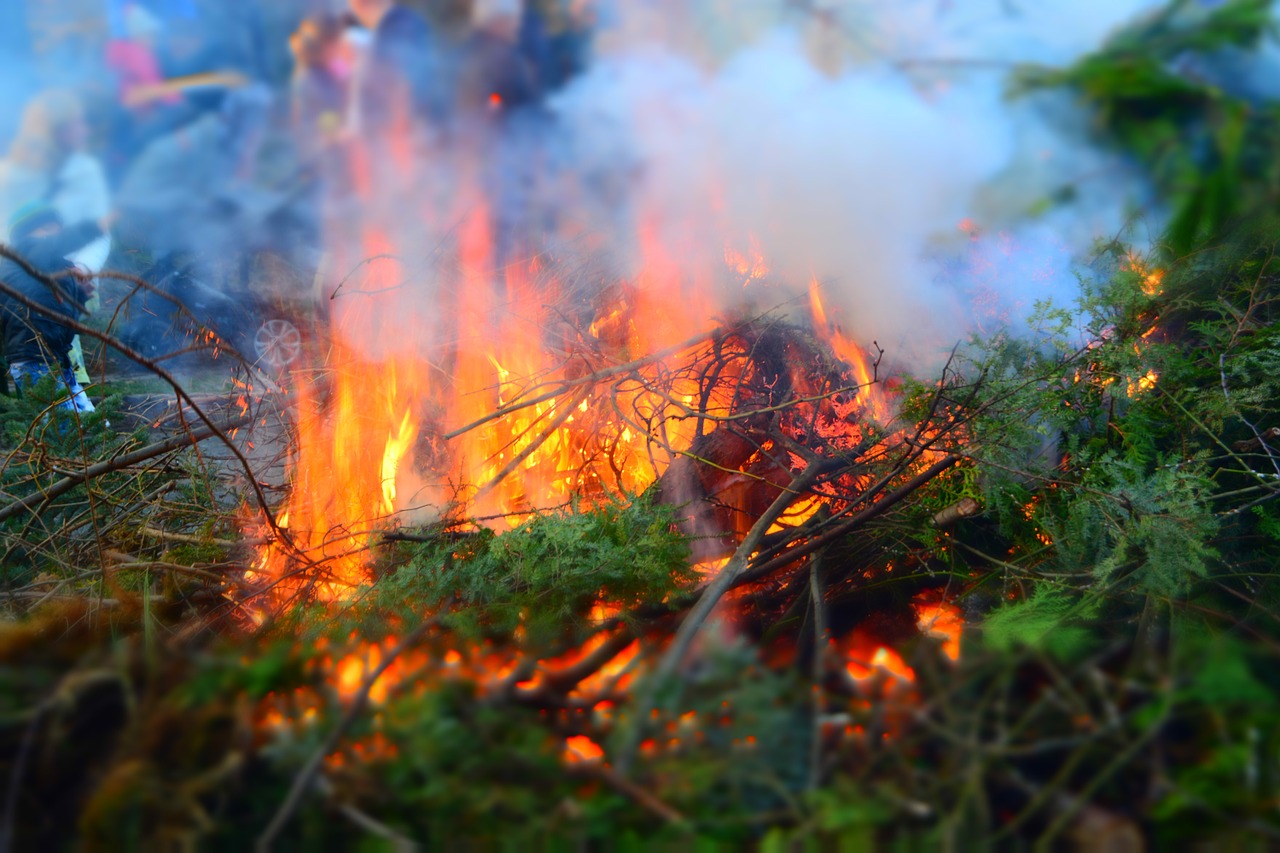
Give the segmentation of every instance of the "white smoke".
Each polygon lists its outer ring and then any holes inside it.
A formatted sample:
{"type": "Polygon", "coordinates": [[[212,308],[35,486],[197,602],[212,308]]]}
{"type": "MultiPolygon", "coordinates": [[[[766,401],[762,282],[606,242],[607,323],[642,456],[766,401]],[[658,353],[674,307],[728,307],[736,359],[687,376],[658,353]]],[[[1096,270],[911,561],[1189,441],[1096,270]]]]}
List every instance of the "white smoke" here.
{"type": "MultiPolygon", "coordinates": [[[[1115,28],[1158,5],[1154,0],[1056,0],[1052,2],[911,0],[889,4],[859,0],[807,4],[776,2],[727,3],[705,1],[677,4],[617,3],[601,41],[606,54],[554,104],[573,142],[575,162],[586,171],[631,170],[631,216],[660,215],[665,240],[690,269],[701,269],[730,246],[754,240],[778,278],[802,286],[815,276],[837,302],[844,327],[865,345],[876,339],[895,356],[926,365],[970,331],[997,320],[1019,320],[1038,298],[1072,299],[1076,262],[1098,238],[1114,236],[1145,191],[1134,169],[1087,143],[1087,119],[1063,97],[1009,103],[1003,92],[1015,63],[1067,64],[1099,46],[1115,28]]],[[[620,234],[636,223],[617,219],[620,234]]]]}

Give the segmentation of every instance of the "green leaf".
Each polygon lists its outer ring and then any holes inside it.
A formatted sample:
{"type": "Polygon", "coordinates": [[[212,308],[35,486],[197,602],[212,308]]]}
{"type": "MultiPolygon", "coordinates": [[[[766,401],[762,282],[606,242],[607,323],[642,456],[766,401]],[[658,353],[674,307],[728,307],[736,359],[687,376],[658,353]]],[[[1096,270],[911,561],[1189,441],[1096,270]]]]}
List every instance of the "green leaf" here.
{"type": "Polygon", "coordinates": [[[1062,660],[1076,660],[1098,645],[1099,637],[1083,623],[1100,606],[1098,602],[1082,602],[1076,596],[1042,584],[1028,600],[1005,605],[988,614],[981,626],[983,642],[991,649],[1007,653],[1024,647],[1042,651],[1062,660]]]}

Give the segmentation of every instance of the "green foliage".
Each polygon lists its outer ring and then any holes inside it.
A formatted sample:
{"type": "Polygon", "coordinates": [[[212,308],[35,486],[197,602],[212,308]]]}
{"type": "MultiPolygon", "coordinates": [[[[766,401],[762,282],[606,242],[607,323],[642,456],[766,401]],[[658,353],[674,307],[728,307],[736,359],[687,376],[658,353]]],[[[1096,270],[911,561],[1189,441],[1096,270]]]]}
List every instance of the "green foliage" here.
{"type": "MultiPolygon", "coordinates": [[[[66,394],[52,377],[46,377],[16,397],[0,397],[0,489],[5,504],[44,495],[53,484],[65,478],[67,470],[86,466],[126,448],[133,438],[110,431],[109,420],[115,413],[116,401],[108,398],[94,413],[81,414],[59,407],[66,394]]],[[[103,517],[89,501],[91,486],[77,486],[59,497],[39,501],[34,512],[19,512],[0,524],[0,586],[27,583],[43,572],[65,573],[66,539],[44,540],[32,534],[33,529],[49,531],[62,529],[64,533],[103,517]]],[[[128,487],[128,475],[118,475],[106,479],[102,486],[128,487]]]]}
{"type": "MultiPolygon", "coordinates": [[[[662,711],[638,722],[625,717],[612,738],[614,749],[624,742],[632,724],[639,723],[645,735],[646,771],[655,779],[660,795],[682,812],[695,818],[704,831],[726,840],[744,840],[754,834],[752,815],[766,813],[795,818],[802,814],[801,801],[809,765],[812,731],[806,724],[810,709],[793,699],[806,689],[796,672],[773,672],[761,663],[756,649],[742,642],[708,639],[696,666],[676,675],[672,684],[659,685],[658,695],[670,697],[679,686],[679,705],[664,702],[662,711]]],[[[646,693],[644,684],[635,686],[638,696],[646,693]]]]}
{"type": "Polygon", "coordinates": [[[1194,579],[1206,577],[1218,552],[1208,544],[1219,527],[1205,500],[1211,486],[1192,461],[1165,460],[1150,471],[1129,460],[1103,455],[1092,465],[1078,485],[1087,492],[1065,503],[1062,522],[1047,525],[1051,535],[1058,544],[1058,562],[1067,570],[1087,564],[1098,581],[1109,581],[1121,576],[1148,592],[1164,595],[1184,594],[1194,579]]]}
{"type": "Polygon", "coordinates": [[[625,504],[617,501],[592,512],[568,511],[538,516],[500,537],[484,530],[457,543],[447,542],[423,550],[379,583],[376,594],[390,608],[409,600],[430,608],[452,608],[451,625],[471,640],[489,637],[512,639],[519,630],[529,648],[544,649],[563,639],[567,632],[587,626],[593,605],[604,600],[630,611],[642,604],[659,604],[671,593],[688,585],[693,577],[687,544],[677,529],[674,510],[642,497],[625,504]]]}
{"type": "Polygon", "coordinates": [[[1007,654],[1023,647],[1041,650],[1062,660],[1078,660],[1097,646],[1099,637],[1089,628],[1088,619],[1096,615],[1100,606],[1099,602],[1083,602],[1076,596],[1046,585],[1038,587],[1032,597],[1025,601],[1008,604],[987,614],[981,628],[983,640],[990,648],[1007,654]]]}
{"type": "Polygon", "coordinates": [[[557,823],[556,802],[573,795],[574,784],[560,769],[560,744],[539,725],[536,712],[488,706],[462,685],[443,684],[434,690],[396,699],[382,711],[380,732],[398,746],[396,760],[382,760],[377,780],[383,793],[395,796],[392,814],[398,824],[414,828],[414,836],[428,842],[467,836],[478,841],[532,841],[547,833],[557,823]]]}
{"type": "Polygon", "coordinates": [[[1149,169],[1157,188],[1173,205],[1174,213],[1166,239],[1174,254],[1183,255],[1204,240],[1215,238],[1228,223],[1274,205],[1280,179],[1273,148],[1280,134],[1280,111],[1272,104],[1256,105],[1224,91],[1188,69],[1197,61],[1211,63],[1227,50],[1252,50],[1273,27],[1272,0],[1229,0],[1206,10],[1189,0],[1176,0],[1112,38],[1104,47],[1067,69],[1024,68],[1015,80],[1015,94],[1045,88],[1065,88],[1075,91],[1094,115],[1094,129],[1103,139],[1130,154],[1149,169]]]}

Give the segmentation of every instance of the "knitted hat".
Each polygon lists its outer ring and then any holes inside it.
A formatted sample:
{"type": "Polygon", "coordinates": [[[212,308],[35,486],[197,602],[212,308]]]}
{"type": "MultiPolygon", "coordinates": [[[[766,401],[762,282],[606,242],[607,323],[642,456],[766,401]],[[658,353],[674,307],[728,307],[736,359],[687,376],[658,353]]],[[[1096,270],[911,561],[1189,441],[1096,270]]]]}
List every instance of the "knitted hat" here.
{"type": "Polygon", "coordinates": [[[61,218],[56,209],[46,201],[32,201],[18,208],[11,217],[9,221],[9,239],[11,243],[17,243],[29,237],[34,231],[51,224],[62,225],[61,218]]]}

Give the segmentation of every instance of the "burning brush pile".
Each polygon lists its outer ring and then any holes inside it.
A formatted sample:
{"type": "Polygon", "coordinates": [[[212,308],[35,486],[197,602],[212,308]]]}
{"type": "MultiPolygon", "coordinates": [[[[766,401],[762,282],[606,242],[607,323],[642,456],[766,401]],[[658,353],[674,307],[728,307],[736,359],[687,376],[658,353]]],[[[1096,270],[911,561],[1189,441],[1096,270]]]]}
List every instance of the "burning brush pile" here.
{"type": "MultiPolygon", "coordinates": [[[[137,361],[173,387],[175,435],[122,436],[64,419],[36,392],[0,408],[2,593],[12,618],[0,624],[0,850],[64,846],[71,832],[84,849],[393,845],[825,845],[874,850],[876,842],[1123,849],[1280,836],[1277,651],[1280,647],[1280,454],[1280,290],[1273,173],[1252,174],[1277,136],[1270,123],[1241,143],[1240,121],[1275,118],[1204,83],[1211,175],[1199,154],[1157,174],[1198,175],[1180,221],[1185,258],[1108,243],[1075,281],[1075,309],[1041,304],[1019,333],[989,328],[928,377],[911,377],[863,331],[849,337],[820,284],[795,290],[812,222],[837,244],[817,274],[858,275],[866,324],[928,339],[938,310],[883,319],[875,298],[928,272],[910,265],[920,247],[877,255],[873,228],[849,243],[839,205],[786,207],[790,192],[767,194],[768,229],[736,222],[758,185],[732,176],[699,194],[686,167],[601,200],[625,236],[605,243],[627,258],[612,270],[587,226],[566,215],[537,251],[513,250],[480,187],[442,160],[443,191],[416,199],[402,170],[391,176],[396,219],[375,210],[336,225],[320,275],[331,322],[280,388],[237,386],[221,420],[157,361],[137,361]],[[1268,187],[1258,220],[1218,233],[1227,194],[1268,187]],[[285,447],[286,465],[253,466],[267,446],[285,447]],[[428,261],[401,252],[439,237],[442,250],[428,261]],[[700,196],[706,203],[675,217],[670,202],[700,196]]],[[[1182,44],[1154,18],[1158,61],[1138,65],[1132,42],[1080,65],[1079,91],[1113,94],[1127,151],[1183,150],[1191,81],[1160,86],[1134,111],[1133,68],[1160,82],[1202,46],[1232,44],[1270,19],[1266,3],[1230,2],[1204,14],[1223,34],[1182,44]]],[[[805,140],[829,139],[848,173],[783,169],[778,188],[834,189],[841,203],[862,172],[921,179],[856,197],[881,206],[851,220],[935,233],[928,200],[963,158],[931,154],[940,171],[860,165],[849,153],[906,150],[794,124],[805,140]]],[[[688,121],[721,106],[751,125],[738,144],[694,146],[717,162],[740,149],[761,162],[755,75],[745,75],[751,99],[690,99],[688,121]]],[[[858,86],[826,113],[870,127],[858,86]]],[[[951,123],[923,122],[903,139],[955,141],[951,123]]],[[[646,128],[666,141],[674,126],[666,110],[646,128]]],[[[999,238],[1001,271],[1019,249],[999,238]]]]}
{"type": "MultiPolygon", "coordinates": [[[[739,312],[698,330],[634,282],[579,287],[552,264],[525,265],[485,288],[474,278],[449,310],[454,339],[430,356],[370,351],[403,272],[370,264],[353,300],[338,299],[325,358],[287,383],[288,487],[199,478],[173,460],[174,439],[113,455],[74,502],[62,478],[9,506],[8,547],[35,549],[37,526],[56,518],[100,533],[68,541],[105,569],[31,578],[15,592],[40,601],[0,633],[0,659],[13,662],[12,721],[0,729],[8,777],[24,781],[4,822],[22,839],[63,838],[67,824],[92,845],[257,839],[262,844],[474,839],[845,838],[938,832],[1033,837],[1138,833],[1125,804],[1146,780],[1166,778],[1170,751],[1247,735],[1203,697],[1262,702],[1239,725],[1271,712],[1268,689],[1179,619],[1263,618],[1235,603],[1263,578],[1252,514],[1212,515],[1202,450],[1145,471],[1126,442],[1196,439],[1169,384],[1201,373],[1200,423],[1210,423],[1223,387],[1243,387],[1254,361],[1232,365],[1180,341],[1173,330],[1211,327],[1167,308],[1187,280],[1122,252],[1081,347],[996,340],[982,357],[960,353],[934,383],[891,374],[874,344],[868,355],[831,322],[817,285],[781,312],[739,312]],[[1253,571],[1201,593],[1221,552],[1253,571]],[[1148,608],[1161,608],[1182,639],[1164,649],[1148,608]],[[239,485],[236,503],[220,513],[217,494],[239,485]],[[243,510],[244,493],[281,496],[243,510]],[[965,817],[975,797],[987,813],[965,817]]],[[[1275,492],[1262,475],[1266,438],[1237,431],[1205,437],[1259,468],[1258,487],[1225,469],[1223,499],[1253,502],[1275,492]]],[[[763,261],[728,266],[766,305],[783,303],[763,261]]],[[[234,403],[257,423],[227,447],[259,442],[270,395],[234,403]]],[[[1259,279],[1242,276],[1220,291],[1248,306],[1259,279]]],[[[1239,806],[1246,815],[1270,806],[1262,786],[1239,806]]]]}
{"type": "MultiPolygon", "coordinates": [[[[295,473],[287,504],[266,526],[241,610],[266,631],[294,625],[308,659],[295,689],[269,691],[257,704],[258,736],[282,750],[316,742],[315,722],[333,702],[349,710],[337,732],[316,749],[268,834],[282,830],[309,785],[359,786],[370,765],[424,762],[441,791],[487,783],[469,777],[467,753],[510,752],[479,772],[591,779],[651,815],[680,824],[681,812],[638,782],[689,760],[740,763],[765,775],[733,784],[722,778],[690,796],[728,796],[739,783],[762,808],[783,808],[785,797],[819,785],[833,767],[880,737],[897,737],[913,697],[914,666],[941,667],[958,656],[962,620],[929,544],[874,533],[906,517],[949,523],[977,511],[971,500],[951,508],[920,498],[921,489],[958,467],[967,427],[950,385],[908,391],[828,320],[816,282],[796,316],[741,316],[697,332],[625,281],[584,298],[538,263],[511,273],[492,291],[473,280],[465,291],[479,306],[459,305],[457,343],[436,360],[361,358],[343,335],[380,316],[365,303],[335,317],[334,344],[324,370],[295,386],[295,473]]],[[[730,271],[767,290],[767,265],[730,256],[730,271]]],[[[399,276],[373,270],[362,293],[394,292],[399,276]]],[[[483,822],[485,808],[476,802],[458,820],[483,822]]]]}

